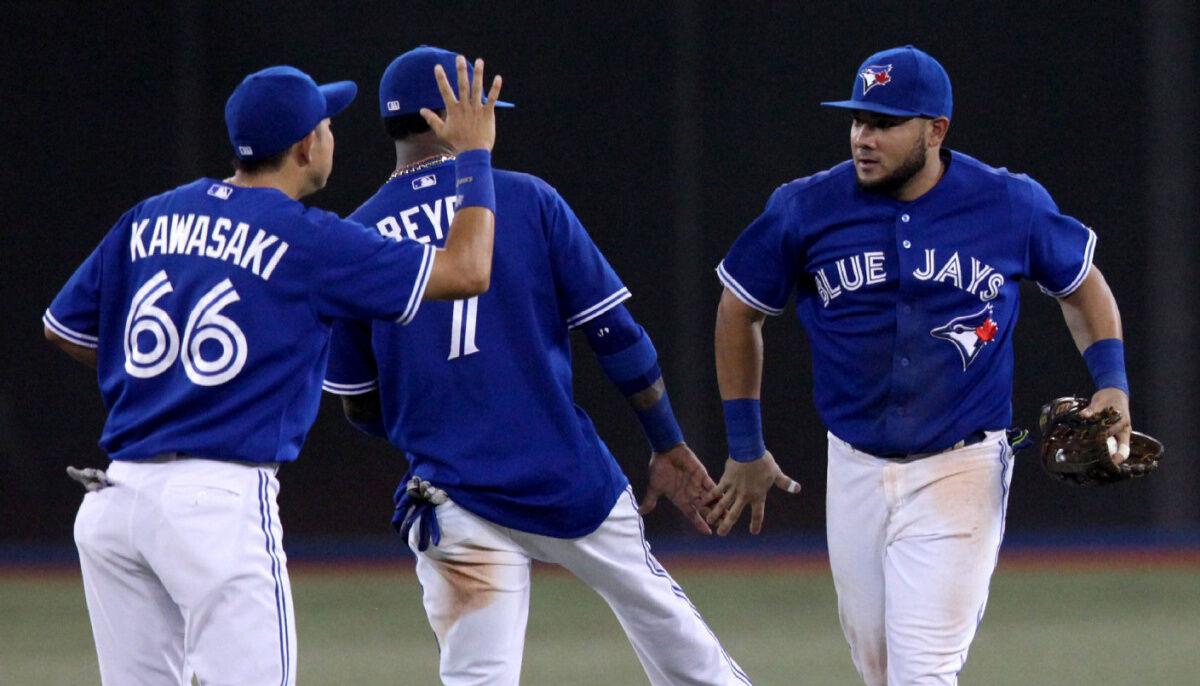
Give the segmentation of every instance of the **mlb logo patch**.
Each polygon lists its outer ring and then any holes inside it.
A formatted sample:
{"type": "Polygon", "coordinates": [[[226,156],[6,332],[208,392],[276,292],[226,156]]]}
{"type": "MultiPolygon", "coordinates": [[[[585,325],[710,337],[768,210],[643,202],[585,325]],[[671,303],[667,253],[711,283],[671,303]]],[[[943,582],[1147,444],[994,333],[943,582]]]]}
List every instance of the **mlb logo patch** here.
{"type": "Polygon", "coordinates": [[[238,150],[239,154],[246,156],[253,155],[253,150],[251,146],[238,146],[238,150]]]}
{"type": "Polygon", "coordinates": [[[391,100],[386,103],[387,110],[394,112],[400,110],[400,104],[398,100],[391,100]]]}
{"type": "Polygon", "coordinates": [[[233,191],[232,187],[220,184],[214,184],[208,189],[207,194],[223,200],[228,200],[231,196],[233,191]]]}
{"type": "Polygon", "coordinates": [[[437,185],[437,178],[435,174],[430,174],[414,179],[412,182],[412,188],[415,190],[419,190],[437,185]]]}
{"type": "Polygon", "coordinates": [[[890,74],[893,65],[870,65],[863,70],[859,75],[863,80],[863,96],[876,86],[885,86],[892,81],[890,74]]]}

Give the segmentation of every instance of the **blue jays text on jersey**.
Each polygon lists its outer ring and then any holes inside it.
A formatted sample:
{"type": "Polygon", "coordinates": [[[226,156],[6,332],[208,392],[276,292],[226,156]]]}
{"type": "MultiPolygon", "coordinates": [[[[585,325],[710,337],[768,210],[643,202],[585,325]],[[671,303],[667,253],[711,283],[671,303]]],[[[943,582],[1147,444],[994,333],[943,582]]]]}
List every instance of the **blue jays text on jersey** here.
{"type": "MultiPolygon", "coordinates": [[[[387,322],[339,323],[335,328],[324,388],[346,396],[379,388],[388,440],[408,454],[411,472],[444,489],[457,504],[492,522],[527,532],[564,538],[587,535],[605,519],[628,482],[585,413],[573,401],[569,329],[591,321],[630,296],[565,201],[547,183],[528,175],[495,170],[497,217],[491,288],[483,295],[463,301],[426,303],[421,318],[405,328],[387,322]]],[[[441,244],[454,212],[454,173],[444,164],[414,178],[410,174],[390,181],[350,217],[402,242],[441,244]]]]}
{"type": "Polygon", "coordinates": [[[416,315],[437,251],[417,242],[397,243],[328,212],[307,208],[276,189],[236,187],[210,179],[201,179],[141,202],[117,222],[52,302],[42,321],[69,342],[96,349],[101,392],[109,413],[99,444],[115,460],[139,460],[170,452],[250,462],[280,462],[294,460],[317,410],[331,323],[336,317],[386,317],[406,323],[416,315]]]}
{"type": "Polygon", "coordinates": [[[769,314],[780,314],[793,290],[797,293],[796,313],[813,346],[814,400],[822,420],[833,434],[865,451],[877,454],[915,454],[942,450],[978,430],[1006,428],[1011,420],[1012,336],[1018,315],[1019,279],[1035,279],[1043,291],[1059,298],[1071,294],[1088,274],[1096,235],[1076,220],[1061,214],[1045,190],[1029,177],[989,167],[961,153],[943,152],[946,172],[935,188],[914,201],[904,202],[859,189],[851,162],[779,187],[772,196],[764,213],[743,232],[717,270],[722,281],[743,303],[769,314]]]}

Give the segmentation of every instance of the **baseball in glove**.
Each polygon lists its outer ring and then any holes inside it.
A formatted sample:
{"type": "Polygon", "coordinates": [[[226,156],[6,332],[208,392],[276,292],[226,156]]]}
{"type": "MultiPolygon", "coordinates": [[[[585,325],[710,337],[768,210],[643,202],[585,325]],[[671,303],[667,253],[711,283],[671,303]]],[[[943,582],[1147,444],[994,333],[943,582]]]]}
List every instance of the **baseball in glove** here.
{"type": "Polygon", "coordinates": [[[1088,399],[1076,397],[1063,397],[1045,404],[1042,408],[1039,423],[1041,434],[1040,450],[1044,469],[1050,476],[1079,485],[1108,484],[1145,476],[1156,469],[1164,450],[1162,443],[1148,435],[1135,431],[1131,433],[1129,456],[1119,465],[1113,464],[1112,457],[1118,450],[1117,439],[1106,435],[1107,429],[1120,420],[1120,413],[1111,407],[1086,418],[1079,413],[1089,405],[1088,399]]]}

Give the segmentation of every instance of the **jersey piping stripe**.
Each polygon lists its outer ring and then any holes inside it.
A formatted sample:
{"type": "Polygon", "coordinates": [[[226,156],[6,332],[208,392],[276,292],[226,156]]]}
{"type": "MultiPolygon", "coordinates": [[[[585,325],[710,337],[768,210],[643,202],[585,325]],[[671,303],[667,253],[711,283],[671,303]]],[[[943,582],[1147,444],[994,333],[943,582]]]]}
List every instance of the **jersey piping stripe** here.
{"type": "MultiPolygon", "coordinates": [[[[638,521],[641,542],[645,555],[645,561],[652,574],[666,580],[670,585],[673,594],[687,604],[718,647],[722,655],[736,678],[748,686],[752,686],[750,679],[733,659],[729,655],[716,636],[687,596],[651,553],[649,545],[645,537],[643,521],[639,514],[638,521]]],[[[625,489],[635,513],[638,508],[631,485],[625,489]]]]}
{"type": "Polygon", "coordinates": [[[631,294],[628,289],[623,287],[601,301],[582,311],[566,319],[567,328],[574,329],[603,314],[622,302],[630,298],[631,294]]]}
{"type": "Polygon", "coordinates": [[[724,266],[723,260],[717,267],[718,277],[725,286],[740,300],[747,305],[755,309],[770,315],[776,316],[782,314],[783,308],[773,308],[760,301],[752,295],[728,273],[724,266]]]}
{"type": "Polygon", "coordinates": [[[61,324],[52,314],[48,308],[43,315],[43,321],[46,326],[63,338],[75,344],[83,347],[94,348],[98,348],[98,337],[75,331],[61,324]]]}
{"type": "Polygon", "coordinates": [[[377,380],[373,380],[359,383],[345,384],[333,382],[325,380],[322,385],[325,391],[338,395],[358,395],[363,394],[375,389],[378,385],[377,380]]]}
{"type": "Polygon", "coordinates": [[[266,475],[260,470],[259,475],[259,497],[261,525],[265,538],[265,547],[271,561],[271,570],[275,585],[275,597],[279,631],[281,666],[281,686],[290,686],[290,648],[288,638],[290,634],[287,625],[287,601],[281,574],[282,565],[277,555],[268,496],[268,481],[266,475]]]}
{"type": "Polygon", "coordinates": [[[433,261],[436,257],[437,249],[427,244],[415,283],[405,310],[396,321],[402,325],[407,325],[412,321],[418,310],[432,272],[433,261]]]}
{"type": "Polygon", "coordinates": [[[1090,269],[1093,259],[1094,250],[1097,238],[1095,232],[1089,228],[1089,237],[1085,248],[1083,261],[1080,270],[1074,279],[1068,286],[1061,290],[1057,291],[1051,291],[1047,289],[1039,283],[1039,288],[1045,293],[1054,297],[1059,298],[1067,297],[1077,289],[1082,283],[1086,277],[1090,269]]]}
{"type": "MultiPolygon", "coordinates": [[[[1006,438],[998,441],[999,453],[999,459],[1001,467],[1000,482],[1002,501],[1001,500],[1000,534],[998,543],[994,555],[993,572],[998,564],[999,556],[1005,529],[1008,494],[1008,474],[1010,463],[1005,459],[1008,446],[1006,438]]],[[[986,596],[978,611],[976,622],[976,633],[982,620],[986,605],[986,596]]],[[[967,656],[965,650],[960,658],[961,662],[956,674],[964,668],[967,656]]]]}

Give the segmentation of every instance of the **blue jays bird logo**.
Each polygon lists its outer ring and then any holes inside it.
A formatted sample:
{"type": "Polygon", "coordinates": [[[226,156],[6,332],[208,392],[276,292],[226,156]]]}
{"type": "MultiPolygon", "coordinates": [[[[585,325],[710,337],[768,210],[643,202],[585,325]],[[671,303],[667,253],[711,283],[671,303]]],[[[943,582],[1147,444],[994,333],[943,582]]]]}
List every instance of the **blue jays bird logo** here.
{"type": "Polygon", "coordinates": [[[981,350],[995,339],[998,332],[998,326],[992,318],[993,306],[989,303],[976,313],[955,318],[942,326],[933,329],[929,332],[933,337],[948,341],[955,346],[961,356],[964,371],[976,358],[981,350]]]}
{"type": "Polygon", "coordinates": [[[892,65],[871,65],[866,67],[859,75],[863,80],[863,96],[874,87],[887,85],[891,80],[890,73],[892,69],[892,65]]]}

